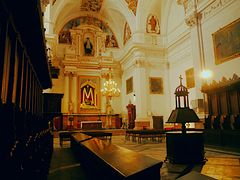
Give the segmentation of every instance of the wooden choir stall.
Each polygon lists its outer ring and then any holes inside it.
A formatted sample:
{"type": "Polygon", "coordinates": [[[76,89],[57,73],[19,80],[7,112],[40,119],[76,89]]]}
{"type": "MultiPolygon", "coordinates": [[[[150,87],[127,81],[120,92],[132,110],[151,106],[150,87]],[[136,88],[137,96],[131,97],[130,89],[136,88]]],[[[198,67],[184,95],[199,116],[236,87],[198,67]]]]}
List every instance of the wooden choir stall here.
{"type": "Polygon", "coordinates": [[[0,103],[1,127],[1,146],[0,150],[1,176],[10,179],[41,179],[46,179],[48,172],[53,146],[53,138],[48,125],[48,120],[43,117],[43,103],[42,90],[51,87],[51,79],[48,66],[48,60],[46,54],[46,50],[40,1],[27,1],[7,0],[9,1],[0,0],[0,85],[1,83],[0,92],[1,96],[0,103]],[[28,9],[25,11],[22,9],[28,9]]]}
{"type": "Polygon", "coordinates": [[[202,88],[202,92],[204,92],[207,98],[208,105],[208,109],[206,109],[208,115],[205,119],[204,127],[205,127],[204,133],[205,135],[205,143],[210,145],[219,146],[227,148],[231,148],[233,150],[240,152],[240,140],[239,142],[240,134],[240,78],[234,73],[233,77],[227,80],[224,76],[220,82],[213,81],[211,85],[204,85],[202,88]]]}

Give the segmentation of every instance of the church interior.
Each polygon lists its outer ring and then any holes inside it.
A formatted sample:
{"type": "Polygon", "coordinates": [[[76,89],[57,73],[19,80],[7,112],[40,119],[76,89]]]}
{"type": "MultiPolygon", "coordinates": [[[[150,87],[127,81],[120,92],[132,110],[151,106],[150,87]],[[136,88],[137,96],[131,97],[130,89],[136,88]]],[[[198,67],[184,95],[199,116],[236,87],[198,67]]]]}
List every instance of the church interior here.
{"type": "Polygon", "coordinates": [[[32,1],[0,0],[0,85],[1,140],[2,144],[0,149],[2,172],[10,179],[91,179],[233,179],[240,179],[240,16],[240,0],[38,0],[32,1]]]}

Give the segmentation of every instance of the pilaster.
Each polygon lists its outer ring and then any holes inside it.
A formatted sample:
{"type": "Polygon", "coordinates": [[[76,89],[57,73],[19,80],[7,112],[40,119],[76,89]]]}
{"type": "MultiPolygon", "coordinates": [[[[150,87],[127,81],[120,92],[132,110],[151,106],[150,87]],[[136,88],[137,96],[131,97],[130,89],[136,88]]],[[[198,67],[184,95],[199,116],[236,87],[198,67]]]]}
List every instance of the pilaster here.
{"type": "Polygon", "coordinates": [[[73,113],[77,113],[78,103],[77,87],[77,75],[78,74],[74,73],[72,75],[72,92],[71,101],[73,104],[73,113]]]}
{"type": "Polygon", "coordinates": [[[63,98],[62,111],[64,113],[68,113],[69,99],[69,87],[70,73],[68,72],[64,72],[64,94],[63,98]]]}

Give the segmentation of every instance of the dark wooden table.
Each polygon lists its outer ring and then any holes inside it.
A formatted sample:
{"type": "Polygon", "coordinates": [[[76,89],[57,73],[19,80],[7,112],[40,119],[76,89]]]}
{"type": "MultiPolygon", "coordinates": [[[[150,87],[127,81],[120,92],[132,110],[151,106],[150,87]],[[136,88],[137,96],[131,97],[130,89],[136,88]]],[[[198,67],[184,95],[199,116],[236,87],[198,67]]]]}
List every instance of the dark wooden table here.
{"type": "Polygon", "coordinates": [[[92,136],[90,136],[84,133],[74,133],[76,134],[72,134],[72,138],[75,139],[73,140],[79,143],[83,142],[84,141],[88,140],[92,138],[92,136]]]}
{"type": "Polygon", "coordinates": [[[103,176],[102,179],[145,179],[143,178],[150,179],[160,179],[160,169],[162,165],[162,162],[158,160],[152,158],[133,151],[129,150],[128,149],[111,144],[96,138],[91,139],[81,143],[82,148],[81,152],[84,157],[83,162],[88,165],[86,167],[91,169],[91,171],[103,176]]]}

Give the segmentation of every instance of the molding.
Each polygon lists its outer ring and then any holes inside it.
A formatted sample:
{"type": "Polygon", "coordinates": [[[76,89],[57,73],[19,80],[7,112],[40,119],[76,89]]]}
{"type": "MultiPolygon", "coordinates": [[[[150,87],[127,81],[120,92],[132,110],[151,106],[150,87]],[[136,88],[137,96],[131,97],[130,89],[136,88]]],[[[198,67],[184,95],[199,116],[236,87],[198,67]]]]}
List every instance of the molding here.
{"type": "Polygon", "coordinates": [[[160,57],[164,58],[166,53],[166,49],[161,47],[162,48],[157,47],[147,46],[143,44],[139,43],[134,43],[136,44],[132,44],[128,49],[124,49],[125,54],[124,54],[119,58],[120,60],[120,64],[125,64],[129,59],[138,58],[152,58],[148,56],[151,56],[153,54],[154,54],[160,58],[160,57]]]}
{"type": "Polygon", "coordinates": [[[236,1],[237,0],[215,0],[213,1],[206,6],[201,10],[202,18],[202,22],[207,21],[209,19],[221,10],[228,6],[229,5],[236,1]]]}

